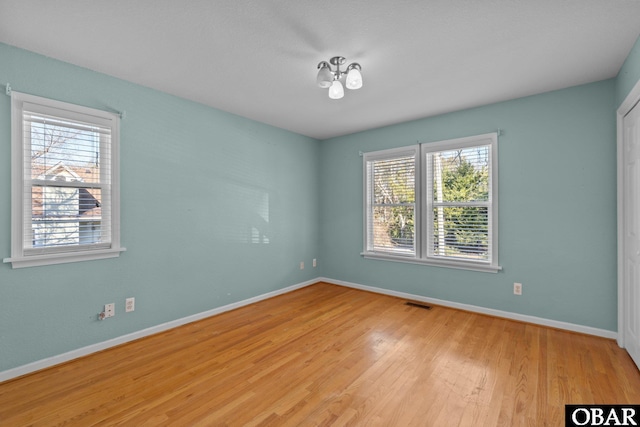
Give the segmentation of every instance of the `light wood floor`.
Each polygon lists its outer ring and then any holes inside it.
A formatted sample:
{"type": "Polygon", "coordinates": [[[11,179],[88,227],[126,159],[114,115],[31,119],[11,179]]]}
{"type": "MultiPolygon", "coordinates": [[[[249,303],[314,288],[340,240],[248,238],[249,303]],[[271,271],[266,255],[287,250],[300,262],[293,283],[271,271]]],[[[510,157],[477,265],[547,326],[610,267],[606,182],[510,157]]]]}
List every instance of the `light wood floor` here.
{"type": "Polygon", "coordinates": [[[434,306],[432,311],[405,305],[404,300],[321,283],[42,371],[0,384],[0,426],[53,425],[300,426],[320,425],[395,426],[564,426],[564,404],[640,403],[640,373],[628,356],[611,340],[562,331],[434,306]]]}

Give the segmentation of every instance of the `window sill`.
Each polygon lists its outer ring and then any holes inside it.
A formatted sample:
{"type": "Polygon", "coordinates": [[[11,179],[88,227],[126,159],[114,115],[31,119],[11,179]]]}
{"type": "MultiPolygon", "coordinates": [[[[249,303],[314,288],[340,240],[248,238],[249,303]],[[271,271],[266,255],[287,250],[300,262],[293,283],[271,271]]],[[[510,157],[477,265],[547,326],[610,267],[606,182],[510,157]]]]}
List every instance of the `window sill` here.
{"type": "Polygon", "coordinates": [[[110,248],[112,249],[93,250],[93,251],[51,254],[43,255],[36,255],[20,257],[8,258],[3,259],[3,263],[11,263],[13,269],[19,268],[39,266],[58,264],[101,259],[114,258],[119,256],[121,252],[126,251],[126,248],[110,248]]]}
{"type": "Polygon", "coordinates": [[[364,258],[405,263],[417,264],[441,267],[467,270],[483,272],[496,273],[502,270],[502,266],[496,266],[480,263],[459,261],[455,260],[421,259],[411,257],[393,256],[393,255],[370,252],[363,252],[361,254],[364,258]]]}

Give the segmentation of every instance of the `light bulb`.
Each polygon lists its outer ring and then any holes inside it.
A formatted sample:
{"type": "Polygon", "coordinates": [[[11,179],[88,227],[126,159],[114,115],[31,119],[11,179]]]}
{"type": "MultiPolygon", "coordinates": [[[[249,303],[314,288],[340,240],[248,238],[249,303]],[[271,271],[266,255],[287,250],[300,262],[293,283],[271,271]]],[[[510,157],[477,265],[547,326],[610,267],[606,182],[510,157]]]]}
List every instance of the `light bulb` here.
{"type": "Polygon", "coordinates": [[[344,90],[342,85],[339,80],[334,80],[330,88],[329,89],[329,97],[332,99],[341,99],[344,95],[344,90]]]}
{"type": "Polygon", "coordinates": [[[330,69],[329,65],[322,65],[318,71],[317,80],[317,85],[321,88],[329,88],[331,85],[334,78],[333,74],[330,69]]]}
{"type": "Polygon", "coordinates": [[[357,68],[351,68],[348,73],[346,79],[346,88],[353,90],[361,88],[363,84],[362,80],[362,76],[360,72],[357,68]]]}

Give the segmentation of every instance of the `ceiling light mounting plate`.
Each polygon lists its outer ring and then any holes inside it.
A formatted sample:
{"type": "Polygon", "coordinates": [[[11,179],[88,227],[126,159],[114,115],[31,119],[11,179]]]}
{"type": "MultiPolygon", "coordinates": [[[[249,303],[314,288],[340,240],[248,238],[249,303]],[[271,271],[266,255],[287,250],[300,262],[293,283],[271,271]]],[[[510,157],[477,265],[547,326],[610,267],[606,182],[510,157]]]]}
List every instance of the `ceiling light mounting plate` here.
{"type": "Polygon", "coordinates": [[[335,56],[330,59],[330,63],[335,66],[343,65],[346,61],[346,58],[341,56],[335,56]]]}

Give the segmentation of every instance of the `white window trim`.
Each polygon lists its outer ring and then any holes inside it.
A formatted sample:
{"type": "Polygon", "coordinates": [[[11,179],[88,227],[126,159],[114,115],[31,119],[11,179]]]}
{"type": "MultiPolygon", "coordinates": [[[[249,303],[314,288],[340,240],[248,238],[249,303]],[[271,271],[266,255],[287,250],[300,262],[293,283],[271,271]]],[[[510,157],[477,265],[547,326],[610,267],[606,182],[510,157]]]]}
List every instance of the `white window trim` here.
{"type": "Polygon", "coordinates": [[[361,254],[364,258],[443,267],[494,273],[502,270],[498,260],[498,143],[498,134],[494,132],[480,135],[421,144],[417,146],[404,147],[367,153],[363,154],[363,160],[364,226],[363,244],[364,250],[361,254]],[[423,224],[429,224],[427,212],[430,206],[427,185],[423,185],[424,177],[428,177],[426,157],[428,153],[453,149],[479,146],[482,145],[491,145],[490,191],[491,197],[490,222],[491,226],[490,241],[492,257],[491,261],[461,260],[428,256],[428,247],[429,239],[423,231],[430,229],[423,224]],[[416,196],[415,219],[415,236],[416,256],[403,256],[385,252],[376,252],[368,250],[368,213],[369,187],[367,181],[367,161],[383,159],[409,153],[416,149],[420,150],[416,155],[416,174],[415,185],[416,196]]]}
{"type": "Polygon", "coordinates": [[[119,170],[119,126],[120,118],[117,114],[113,113],[36,96],[12,91],[11,126],[12,149],[11,162],[11,227],[11,257],[3,259],[3,262],[12,264],[12,268],[20,268],[117,257],[121,252],[127,250],[120,246],[120,193],[119,170]],[[23,247],[24,227],[25,215],[30,215],[25,209],[24,190],[25,182],[24,177],[25,169],[23,139],[23,107],[25,103],[34,104],[64,115],[69,118],[84,116],[90,116],[95,118],[96,122],[108,122],[112,132],[110,148],[111,170],[111,192],[110,196],[111,218],[111,244],[106,247],[97,244],[95,248],[89,247],[83,247],[76,250],[61,252],[52,251],[45,254],[28,254],[29,248],[23,247]]]}

